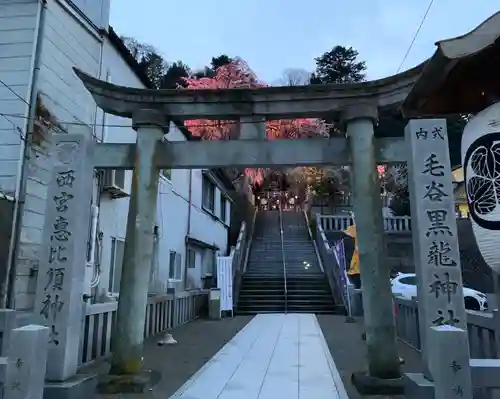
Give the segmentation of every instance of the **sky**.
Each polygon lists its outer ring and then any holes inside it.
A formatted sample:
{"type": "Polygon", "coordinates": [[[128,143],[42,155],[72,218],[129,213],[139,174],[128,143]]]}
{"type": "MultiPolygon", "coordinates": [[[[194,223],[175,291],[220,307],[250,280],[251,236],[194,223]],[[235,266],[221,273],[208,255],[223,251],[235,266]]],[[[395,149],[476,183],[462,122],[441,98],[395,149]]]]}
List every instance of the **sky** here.
{"type": "MultiPolygon", "coordinates": [[[[286,68],[297,68],[313,71],[315,67],[314,58],[330,50],[336,45],[351,46],[359,52],[359,59],[367,62],[367,79],[382,78],[396,73],[406,53],[429,4],[428,0],[256,0],[111,0],[111,24],[120,35],[130,36],[154,46],[170,62],[181,60],[195,70],[209,64],[212,57],[224,54],[243,58],[260,79],[270,84],[277,83],[286,68]]],[[[404,70],[419,64],[433,54],[437,41],[465,34],[500,9],[499,0],[435,0],[420,32],[401,70],[404,70]]]]}

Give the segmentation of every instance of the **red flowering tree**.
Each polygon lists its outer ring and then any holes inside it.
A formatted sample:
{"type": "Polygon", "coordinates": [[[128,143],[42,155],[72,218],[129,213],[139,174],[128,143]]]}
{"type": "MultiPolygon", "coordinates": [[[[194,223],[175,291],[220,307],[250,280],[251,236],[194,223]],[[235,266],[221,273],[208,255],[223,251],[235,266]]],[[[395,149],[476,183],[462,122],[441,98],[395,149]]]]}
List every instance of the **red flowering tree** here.
{"type": "MultiPolygon", "coordinates": [[[[188,89],[212,90],[232,88],[258,88],[267,87],[268,85],[260,81],[245,61],[239,58],[235,58],[229,63],[218,68],[214,77],[190,78],[184,78],[185,88],[188,89]]],[[[269,139],[309,137],[327,134],[327,130],[324,123],[320,120],[314,119],[302,118],[293,120],[275,120],[267,122],[267,135],[269,139]]],[[[238,125],[237,121],[204,120],[191,120],[184,123],[193,134],[204,139],[213,140],[229,140],[237,137],[238,133],[238,125]]],[[[262,181],[262,170],[246,170],[247,173],[253,181],[262,181]]]]}

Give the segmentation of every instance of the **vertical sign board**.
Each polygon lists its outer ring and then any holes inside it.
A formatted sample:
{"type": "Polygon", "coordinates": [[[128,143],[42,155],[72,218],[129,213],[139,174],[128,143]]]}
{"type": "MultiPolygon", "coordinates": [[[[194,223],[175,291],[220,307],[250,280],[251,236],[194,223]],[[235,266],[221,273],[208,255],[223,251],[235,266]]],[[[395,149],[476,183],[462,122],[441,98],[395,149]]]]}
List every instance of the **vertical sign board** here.
{"type": "Polygon", "coordinates": [[[220,290],[221,294],[221,311],[229,311],[233,312],[233,285],[232,262],[232,256],[226,257],[217,257],[217,285],[220,290]]]}
{"type": "Polygon", "coordinates": [[[86,250],[90,212],[90,202],[92,175],[88,155],[89,147],[83,134],[53,134],[52,139],[51,159],[54,163],[52,178],[48,186],[42,249],[38,273],[34,313],[35,323],[47,326],[49,330],[49,344],[46,380],[63,381],[75,374],[79,361],[79,353],[83,314],[83,286],[86,257],[86,250]]]}
{"type": "MultiPolygon", "coordinates": [[[[428,341],[431,327],[446,325],[451,326],[467,331],[457,231],[447,133],[446,119],[427,119],[425,120],[410,120],[405,130],[406,141],[409,146],[408,175],[411,209],[415,266],[418,282],[418,302],[422,348],[422,353],[427,370],[434,377],[432,356],[448,357],[449,364],[456,364],[459,359],[469,358],[469,349],[468,345],[457,348],[452,352],[437,354],[428,352],[428,341]]],[[[459,379],[450,380],[449,384],[455,385],[458,392],[463,391],[459,379]]],[[[463,369],[469,368],[469,364],[458,364],[463,369]]]]}

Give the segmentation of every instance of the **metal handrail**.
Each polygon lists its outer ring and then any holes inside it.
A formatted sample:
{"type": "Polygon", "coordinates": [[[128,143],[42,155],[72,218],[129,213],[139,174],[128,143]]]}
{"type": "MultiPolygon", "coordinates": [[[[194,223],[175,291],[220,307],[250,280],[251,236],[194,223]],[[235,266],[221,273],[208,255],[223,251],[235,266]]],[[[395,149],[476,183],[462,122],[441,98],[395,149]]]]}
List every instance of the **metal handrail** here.
{"type": "Polygon", "coordinates": [[[281,247],[283,264],[284,284],[285,308],[285,313],[287,313],[287,282],[286,263],[284,247],[284,240],[283,236],[284,234],[283,230],[282,211],[281,203],[280,201],[279,211],[280,225],[280,229],[281,247]]]}

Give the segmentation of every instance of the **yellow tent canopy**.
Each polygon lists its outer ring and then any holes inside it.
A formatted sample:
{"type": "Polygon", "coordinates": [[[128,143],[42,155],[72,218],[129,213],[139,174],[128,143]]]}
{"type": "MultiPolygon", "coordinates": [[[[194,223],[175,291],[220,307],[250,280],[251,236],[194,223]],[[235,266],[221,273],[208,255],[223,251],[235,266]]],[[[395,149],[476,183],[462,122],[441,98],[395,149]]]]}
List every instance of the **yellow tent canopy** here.
{"type": "Polygon", "coordinates": [[[350,226],[343,232],[353,238],[355,242],[355,247],[350,264],[349,270],[347,271],[348,275],[355,275],[360,274],[359,263],[359,255],[357,243],[356,238],[356,228],[354,224],[350,226]]]}

